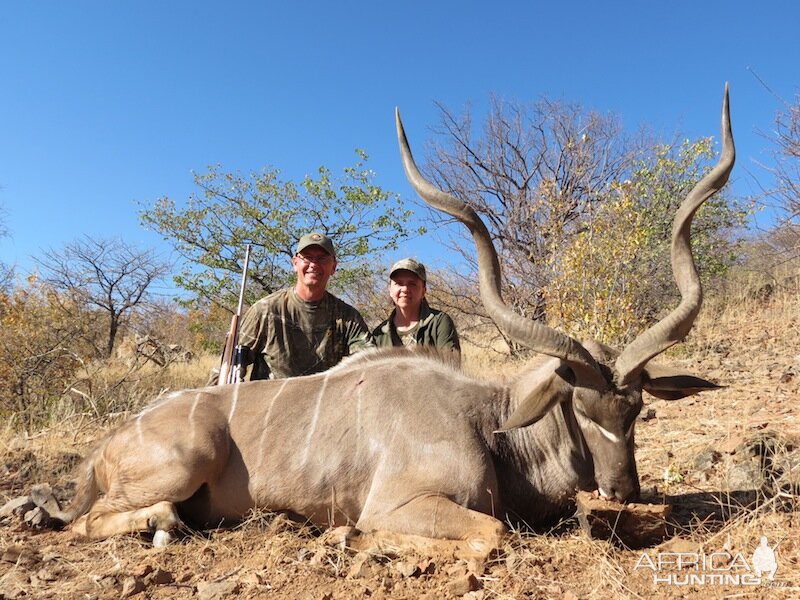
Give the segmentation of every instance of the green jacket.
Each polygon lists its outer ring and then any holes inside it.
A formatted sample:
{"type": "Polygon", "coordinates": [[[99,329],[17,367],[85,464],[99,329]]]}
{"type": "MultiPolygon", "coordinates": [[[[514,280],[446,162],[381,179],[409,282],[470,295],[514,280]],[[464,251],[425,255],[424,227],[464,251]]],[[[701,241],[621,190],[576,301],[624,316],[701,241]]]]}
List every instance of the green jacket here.
{"type": "MultiPolygon", "coordinates": [[[[458,363],[460,363],[460,343],[454,322],[447,313],[431,308],[424,298],[420,310],[420,320],[417,328],[413,333],[415,343],[419,345],[431,346],[443,349],[449,349],[459,354],[458,363]]],[[[397,331],[394,322],[395,310],[393,310],[388,319],[382,322],[372,333],[375,343],[379,347],[400,346],[404,345],[400,335],[397,331]]]]}
{"type": "Polygon", "coordinates": [[[293,288],[287,288],[273,293],[255,303],[244,315],[239,330],[239,344],[247,348],[242,362],[253,365],[249,379],[282,378],[312,374],[326,370],[336,365],[345,357],[365,348],[374,346],[370,333],[363,319],[357,310],[328,292],[319,303],[305,302],[297,296],[293,288]]]}

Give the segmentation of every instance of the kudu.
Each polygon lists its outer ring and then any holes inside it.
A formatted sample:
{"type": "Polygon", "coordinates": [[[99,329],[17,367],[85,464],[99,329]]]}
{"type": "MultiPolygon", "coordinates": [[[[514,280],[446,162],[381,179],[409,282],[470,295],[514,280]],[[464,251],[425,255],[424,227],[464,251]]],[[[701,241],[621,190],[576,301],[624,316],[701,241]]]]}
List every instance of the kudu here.
{"type": "Polygon", "coordinates": [[[478,252],[481,299],[490,315],[512,339],[551,358],[507,383],[475,380],[434,359],[411,353],[365,351],[324,373],[291,379],[241,383],[177,392],[151,405],[103,440],[85,461],[72,505],[57,518],[73,523],[73,530],[95,539],[128,532],[152,531],[155,545],[167,543],[182,520],[201,527],[239,520],[254,508],[291,511],[329,530],[327,536],[354,548],[403,547],[475,558],[484,556],[501,544],[507,518],[533,525],[565,513],[578,489],[599,489],[604,496],[626,501],[640,492],[634,457],[634,424],[642,404],[642,389],[670,401],[718,386],[692,375],[649,362],[688,333],[701,305],[702,293],[690,246],[690,223],[697,208],[724,185],[735,161],[726,87],[722,117],[723,152],[718,164],[691,191],[678,210],[672,233],[672,267],[682,299],[678,307],[620,352],[592,341],[581,343],[546,326],[520,317],[504,305],[499,292],[499,263],[487,229],[473,209],[425,181],[415,166],[398,113],[397,129],[405,172],[416,191],[432,206],[457,218],[471,230],[478,252]]]}

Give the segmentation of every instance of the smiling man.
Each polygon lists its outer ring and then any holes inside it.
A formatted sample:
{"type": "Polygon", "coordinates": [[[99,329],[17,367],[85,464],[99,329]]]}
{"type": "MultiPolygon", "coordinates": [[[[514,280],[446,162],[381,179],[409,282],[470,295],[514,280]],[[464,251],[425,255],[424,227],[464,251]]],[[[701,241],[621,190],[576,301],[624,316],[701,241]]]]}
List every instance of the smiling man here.
{"type": "Polygon", "coordinates": [[[357,310],[327,291],[328,280],[335,273],[337,265],[335,250],[330,238],[316,231],[302,236],[291,262],[297,277],[296,286],[277,291],[261,299],[248,309],[242,320],[239,332],[239,342],[243,347],[243,366],[252,365],[249,379],[275,379],[312,374],[326,370],[337,364],[345,357],[374,344],[365,322],[357,310]]]}
{"type": "Polygon", "coordinates": [[[451,317],[444,312],[430,307],[425,297],[427,289],[427,274],[423,264],[412,258],[406,258],[395,263],[390,270],[389,283],[389,293],[394,309],[388,319],[379,325],[372,333],[378,347],[389,346],[401,346],[412,347],[418,345],[435,347],[451,351],[454,364],[460,364],[460,343],[456,329],[451,317]]]}

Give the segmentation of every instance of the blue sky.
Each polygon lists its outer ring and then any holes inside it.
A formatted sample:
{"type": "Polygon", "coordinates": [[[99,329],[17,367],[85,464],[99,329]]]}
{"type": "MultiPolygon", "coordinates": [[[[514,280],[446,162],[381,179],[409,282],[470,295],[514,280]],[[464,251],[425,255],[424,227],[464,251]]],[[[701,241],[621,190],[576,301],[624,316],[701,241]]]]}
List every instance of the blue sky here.
{"type": "MultiPolygon", "coordinates": [[[[307,2],[107,1],[0,1],[0,202],[9,236],[0,240],[0,259],[27,273],[41,248],[56,248],[85,234],[98,238],[119,236],[134,244],[168,251],[158,235],[139,226],[137,203],[168,196],[180,202],[194,190],[191,173],[219,163],[224,170],[248,172],[267,166],[279,167],[285,179],[298,180],[324,164],[337,173],[355,162],[354,148],[366,149],[378,184],[407,198],[414,196],[401,171],[393,123],[393,107],[400,106],[411,143],[419,158],[438,116],[435,101],[457,111],[469,104],[479,111],[491,95],[531,102],[545,95],[616,113],[630,130],[646,123],[667,136],[678,129],[691,138],[718,134],[723,83],[729,81],[738,159],[733,178],[737,193],[756,192],[751,173],[764,178],[757,162],[769,162],[768,136],[781,102],[760,83],[754,72],[779,96],[791,101],[800,85],[799,3],[793,0],[769,1],[575,2],[370,1],[307,2]]],[[[411,241],[398,255],[435,255],[435,239],[411,241]]]]}

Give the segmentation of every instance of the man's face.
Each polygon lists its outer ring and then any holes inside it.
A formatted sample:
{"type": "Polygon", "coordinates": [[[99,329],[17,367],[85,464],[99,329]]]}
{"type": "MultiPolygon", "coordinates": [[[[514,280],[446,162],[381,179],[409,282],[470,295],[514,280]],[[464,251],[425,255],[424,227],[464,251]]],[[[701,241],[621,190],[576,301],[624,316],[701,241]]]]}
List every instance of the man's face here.
{"type": "Polygon", "coordinates": [[[292,258],[292,262],[294,270],[297,274],[298,282],[307,287],[313,289],[326,288],[329,279],[335,271],[336,267],[336,260],[323,249],[320,246],[312,245],[305,248],[299,253],[292,258]]]}
{"type": "Polygon", "coordinates": [[[418,309],[425,295],[426,289],[425,283],[414,273],[407,270],[402,269],[395,272],[390,279],[389,290],[390,297],[395,305],[400,308],[418,309]]]}

